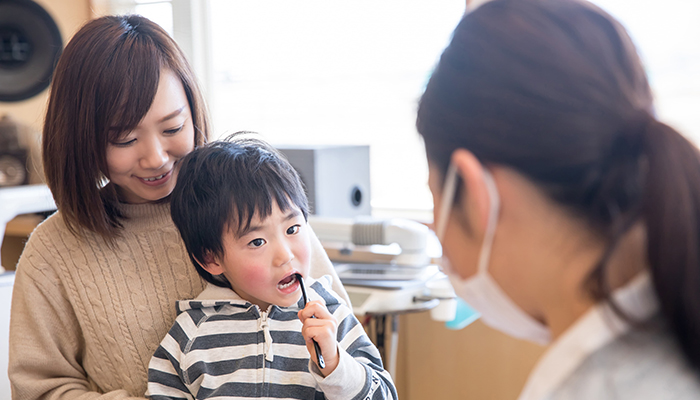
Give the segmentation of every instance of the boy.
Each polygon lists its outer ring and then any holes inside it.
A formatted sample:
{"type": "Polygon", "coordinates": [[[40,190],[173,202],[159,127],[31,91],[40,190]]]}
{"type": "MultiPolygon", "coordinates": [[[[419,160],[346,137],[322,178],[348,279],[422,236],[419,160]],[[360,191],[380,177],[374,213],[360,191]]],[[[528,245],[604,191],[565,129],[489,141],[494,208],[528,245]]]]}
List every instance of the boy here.
{"type": "Polygon", "coordinates": [[[397,399],[397,394],[390,376],[384,369],[378,352],[349,308],[332,290],[328,276],[316,281],[304,279],[311,301],[304,307],[298,274],[307,278],[309,270],[309,229],[307,225],[308,205],[299,177],[286,160],[264,142],[234,134],[228,139],[197,149],[183,159],[176,186],[171,197],[171,214],[196,269],[209,285],[195,300],[178,302],[178,316],[174,325],[155,353],[150,363],[147,395],[154,399],[245,398],[249,397],[311,399],[397,399]],[[325,360],[325,369],[316,365],[315,340],[325,360]]]}

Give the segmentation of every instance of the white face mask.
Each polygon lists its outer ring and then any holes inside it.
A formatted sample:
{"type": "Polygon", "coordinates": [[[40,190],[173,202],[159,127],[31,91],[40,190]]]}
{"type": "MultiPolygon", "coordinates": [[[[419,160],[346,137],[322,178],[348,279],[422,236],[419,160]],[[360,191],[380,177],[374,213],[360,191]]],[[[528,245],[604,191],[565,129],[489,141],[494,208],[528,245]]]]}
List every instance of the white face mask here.
{"type": "MultiPolygon", "coordinates": [[[[484,178],[489,197],[490,207],[487,225],[484,238],[478,260],[477,273],[470,277],[463,279],[451,269],[449,262],[444,255],[442,259],[443,269],[448,276],[456,294],[481,314],[481,319],[488,325],[495,329],[514,337],[531,341],[543,345],[551,342],[551,332],[547,327],[533,318],[512,301],[487,272],[500,206],[500,198],[494,180],[488,170],[484,169],[484,178]]],[[[440,212],[436,226],[436,231],[438,238],[442,244],[449,216],[455,196],[458,175],[456,166],[451,163],[447,172],[440,205],[440,212]]]]}

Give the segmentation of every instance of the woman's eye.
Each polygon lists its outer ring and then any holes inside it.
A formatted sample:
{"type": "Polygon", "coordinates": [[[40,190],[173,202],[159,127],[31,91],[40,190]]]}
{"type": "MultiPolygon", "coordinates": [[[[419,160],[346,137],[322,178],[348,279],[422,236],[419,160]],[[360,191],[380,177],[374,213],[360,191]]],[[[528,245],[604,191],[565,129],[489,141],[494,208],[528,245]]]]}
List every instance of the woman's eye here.
{"type": "Polygon", "coordinates": [[[116,147],[125,147],[129,146],[134,143],[135,143],[136,139],[131,139],[131,140],[112,142],[111,143],[112,145],[116,147]]]}
{"type": "Polygon", "coordinates": [[[179,126],[179,127],[163,131],[167,134],[172,135],[173,135],[179,132],[183,129],[184,125],[185,124],[179,126]]]}
{"type": "Polygon", "coordinates": [[[257,238],[248,243],[250,247],[254,247],[255,248],[260,247],[265,244],[265,240],[261,238],[257,238]]]}
{"type": "Polygon", "coordinates": [[[290,227],[289,227],[286,232],[289,235],[293,235],[299,232],[300,228],[300,225],[294,225],[290,227]]]}

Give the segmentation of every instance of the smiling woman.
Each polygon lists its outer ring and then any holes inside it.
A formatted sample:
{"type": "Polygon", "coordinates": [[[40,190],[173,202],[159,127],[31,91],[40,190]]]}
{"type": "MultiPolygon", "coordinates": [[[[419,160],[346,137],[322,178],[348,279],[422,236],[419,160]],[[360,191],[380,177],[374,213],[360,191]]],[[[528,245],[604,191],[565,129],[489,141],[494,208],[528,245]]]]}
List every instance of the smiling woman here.
{"type": "MultiPolygon", "coordinates": [[[[47,181],[69,229],[76,234],[86,229],[110,240],[120,231],[124,214],[118,206],[120,200],[131,202],[130,196],[120,199],[120,182],[114,182],[110,174],[115,171],[121,180],[124,166],[116,167],[116,161],[107,159],[107,152],[112,153],[115,144],[125,144],[138,136],[150,137],[134,146],[141,151],[162,157],[161,149],[157,149],[150,133],[160,130],[159,135],[164,137],[181,122],[188,119],[192,130],[189,150],[205,142],[209,124],[203,99],[194,74],[179,47],[162,28],[144,18],[135,16],[127,18],[107,17],[89,23],[67,45],[57,67],[44,126],[43,157],[47,181]],[[184,105],[189,109],[184,118],[169,124],[161,119],[184,105]]],[[[167,172],[167,165],[160,159],[155,167],[143,165],[141,170],[132,170],[129,174],[144,178],[152,178],[167,172]]],[[[172,186],[161,191],[160,197],[143,197],[151,201],[162,199],[172,191],[172,186]]],[[[133,189],[128,184],[126,193],[133,189]]]]}
{"type": "Polygon", "coordinates": [[[135,129],[124,132],[113,131],[107,148],[106,159],[110,180],[115,185],[121,198],[130,203],[143,203],[162,199],[172,192],[177,176],[177,171],[174,167],[180,159],[194,149],[194,128],[186,96],[182,85],[173,72],[166,69],[161,72],[157,91],[152,106],[135,129]]]}

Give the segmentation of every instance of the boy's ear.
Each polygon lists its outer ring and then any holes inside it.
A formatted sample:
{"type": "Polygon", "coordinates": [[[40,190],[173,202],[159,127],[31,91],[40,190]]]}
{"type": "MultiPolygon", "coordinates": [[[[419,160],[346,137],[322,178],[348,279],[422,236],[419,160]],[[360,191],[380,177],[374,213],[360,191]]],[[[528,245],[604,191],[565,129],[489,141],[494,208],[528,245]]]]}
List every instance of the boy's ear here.
{"type": "Polygon", "coordinates": [[[218,258],[209,252],[204,255],[203,260],[197,260],[199,264],[202,268],[208,272],[213,275],[221,275],[224,271],[222,266],[218,258]]]}

